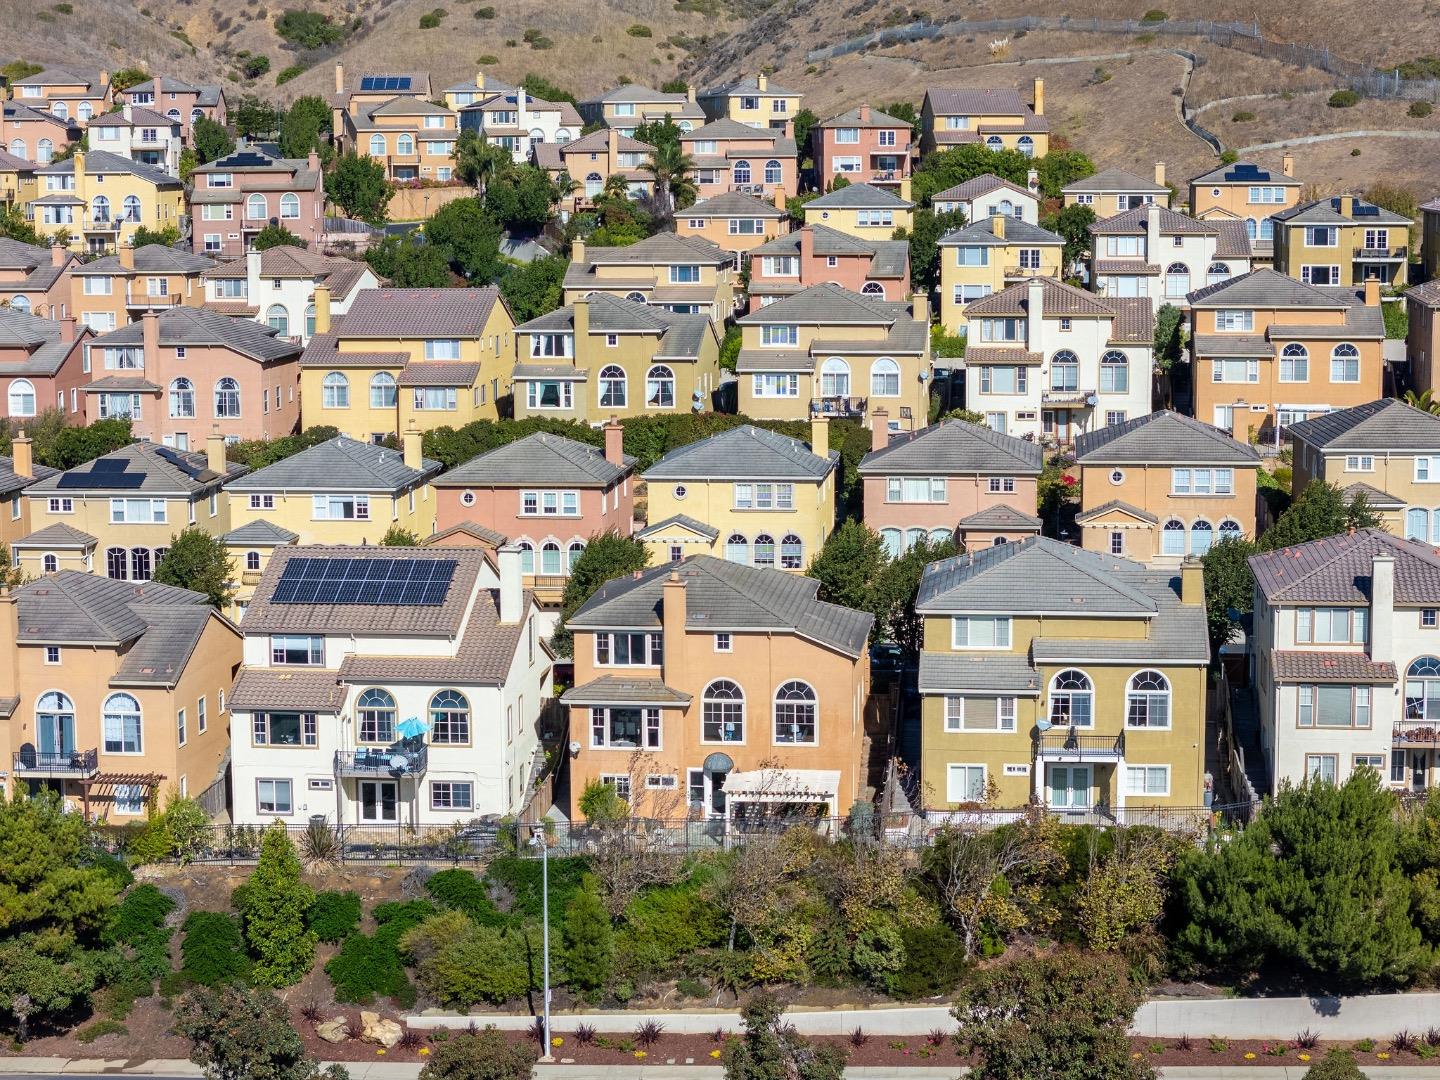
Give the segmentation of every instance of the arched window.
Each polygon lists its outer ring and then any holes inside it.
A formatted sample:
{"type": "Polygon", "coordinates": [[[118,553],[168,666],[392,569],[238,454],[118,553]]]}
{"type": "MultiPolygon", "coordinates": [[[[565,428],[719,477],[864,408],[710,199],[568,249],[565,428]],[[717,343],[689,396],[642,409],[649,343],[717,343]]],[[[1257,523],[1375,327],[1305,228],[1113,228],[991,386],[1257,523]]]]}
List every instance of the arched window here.
{"type": "Polygon", "coordinates": [[[397,403],[397,385],[394,376],[387,372],[379,372],[370,379],[370,407],[376,409],[383,409],[394,408],[397,403]]]}
{"type": "Polygon", "coordinates": [[[631,292],[626,294],[625,299],[628,301],[646,304],[646,297],[641,292],[631,292]]]}
{"type": "Polygon", "coordinates": [[[128,577],[128,551],[123,547],[108,547],[105,554],[107,574],[110,579],[123,580],[128,577]]]}
{"type": "Polygon", "coordinates": [[[562,560],[560,544],[554,541],[547,541],[542,544],[541,551],[541,573],[545,575],[556,576],[560,575],[562,571],[562,560]]]}
{"type": "Polygon", "coordinates": [[[572,140],[572,134],[568,128],[557,128],[555,139],[556,143],[562,145],[566,144],[572,140]]]}
{"type": "Polygon", "coordinates": [[[251,193],[246,199],[246,220],[264,220],[268,215],[268,208],[265,195],[261,193],[251,193]]]}
{"type": "Polygon", "coordinates": [[[349,408],[349,389],[348,380],[344,374],[339,372],[330,372],[324,378],[322,384],[322,406],[326,408],[349,408]]]}
{"type": "Polygon", "coordinates": [[[1100,392],[1127,393],[1129,389],[1128,358],[1124,353],[1116,350],[1109,350],[1102,355],[1100,365],[1100,392]]]}
{"type": "Polygon", "coordinates": [[[777,160],[768,160],[764,167],[764,183],[767,185],[776,185],[781,183],[783,178],[783,173],[781,163],[777,160]]]}
{"type": "Polygon", "coordinates": [[[9,147],[10,153],[14,156],[23,158],[26,152],[26,148],[23,139],[16,138],[11,141],[9,147]]]}
{"type": "Polygon", "coordinates": [[[1142,670],[1132,676],[1127,687],[1126,727],[1164,729],[1170,728],[1170,684],[1162,673],[1152,670],[1142,670]]]}
{"type": "Polygon", "coordinates": [[[1032,138],[1028,135],[1022,135],[1017,141],[1017,148],[1019,152],[1027,157],[1034,157],[1034,143],[1032,138]]]}
{"type": "Polygon", "coordinates": [[[870,395],[876,397],[895,397],[900,395],[900,368],[897,362],[887,357],[880,357],[871,364],[870,395]]]}
{"type": "Polygon", "coordinates": [[[1358,349],[1352,344],[1343,341],[1333,348],[1331,362],[1331,383],[1353,383],[1360,381],[1360,355],[1358,349]]]}
{"type": "Polygon", "coordinates": [[[702,711],[702,742],[744,743],[744,695],[739,686],[728,680],[721,679],[711,683],[704,689],[702,711]]]}
{"type": "Polygon", "coordinates": [[[383,135],[376,133],[371,136],[369,142],[369,155],[373,157],[381,157],[385,156],[386,150],[386,143],[383,135]]]}
{"type": "Polygon", "coordinates": [[[1266,217],[1259,222],[1259,240],[1273,240],[1274,236],[1274,222],[1272,218],[1266,217]]]}
{"type": "Polygon", "coordinates": [[[993,135],[987,138],[986,143],[987,149],[994,151],[999,151],[1003,149],[1003,141],[998,135],[993,135]]]}
{"type": "Polygon", "coordinates": [[[821,373],[821,397],[847,397],[850,393],[850,366],[843,358],[832,357],[823,362],[821,373]]]}
{"type": "Polygon", "coordinates": [[[1052,681],[1050,691],[1050,721],[1056,727],[1088,728],[1093,727],[1093,685],[1087,675],[1077,669],[1067,669],[1058,673],[1052,681]]]}
{"type": "Polygon", "coordinates": [[[52,114],[59,119],[65,120],[69,120],[69,109],[67,103],[63,101],[55,101],[52,106],[52,114]]]}
{"type": "Polygon", "coordinates": [[[468,744],[470,740],[470,710],[467,699],[458,690],[446,689],[438,692],[431,698],[430,709],[431,730],[430,737],[432,744],[468,744]]]}
{"type": "Polygon", "coordinates": [[[776,693],[774,703],[774,741],[778,744],[814,745],[817,741],[817,723],[818,709],[816,693],[808,683],[798,680],[792,680],[781,685],[776,693]]]}
{"type": "Polygon", "coordinates": [[[1051,363],[1051,390],[1077,392],[1079,385],[1079,361],[1077,355],[1069,350],[1061,350],[1054,354],[1051,363]]]}
{"type": "Polygon", "coordinates": [[[36,160],[38,164],[47,164],[53,161],[53,143],[49,138],[45,138],[38,141],[36,160]]]}
{"type": "Polygon", "coordinates": [[[280,218],[285,219],[298,219],[300,215],[300,201],[297,195],[287,192],[282,195],[279,202],[280,218]]]}
{"type": "Polygon", "coordinates": [[[952,533],[951,529],[940,528],[931,530],[928,538],[931,545],[937,545],[949,542],[952,538],[952,533]]]}
{"type": "Polygon", "coordinates": [[[202,109],[198,108],[193,108],[191,113],[190,120],[192,125],[200,119],[204,117],[204,113],[202,109]]]}
{"type": "Polygon", "coordinates": [[[132,223],[139,223],[142,219],[142,209],[140,197],[134,195],[126,195],[123,201],[123,220],[132,223]]]}
{"type": "Polygon", "coordinates": [[[114,693],[107,698],[102,706],[103,738],[103,751],[108,754],[137,754],[142,752],[142,717],[140,705],[136,698],[127,693],[114,693]]]}
{"type": "Polygon", "coordinates": [[[1428,510],[1421,508],[1411,508],[1406,511],[1405,520],[1405,539],[1426,541],[1429,533],[1429,523],[1430,515],[1428,510]]]}
{"type": "Polygon", "coordinates": [[[91,201],[91,217],[97,223],[110,221],[110,203],[108,197],[101,195],[97,195],[91,201]]]}
{"type": "Polygon", "coordinates": [[[1183,263],[1177,262],[1167,266],[1165,274],[1165,296],[1172,298],[1184,298],[1190,290],[1190,271],[1187,265],[1183,263]]]}
{"type": "Polygon", "coordinates": [[[776,551],[774,538],[770,534],[762,533],[756,536],[753,545],[753,564],[758,567],[775,568],[776,551]]]}
{"type": "Polygon", "coordinates": [[[228,419],[239,418],[241,414],[240,389],[238,381],[231,377],[223,377],[215,384],[214,399],[214,410],[216,418],[224,418],[228,419]]]}
{"type": "Polygon", "coordinates": [[[1014,205],[1009,199],[1002,199],[997,206],[997,211],[1001,216],[1010,217],[1014,217],[1014,205]]]}
{"type": "Polygon", "coordinates": [[[787,534],[782,538],[780,552],[780,568],[787,570],[798,570],[803,568],[803,542],[796,534],[787,534]]]}
{"type": "Polygon", "coordinates": [[[261,568],[261,554],[257,551],[248,551],[245,557],[245,569],[248,571],[259,571],[261,568]]]}
{"type": "Polygon", "coordinates": [[[749,545],[745,536],[733,532],[726,540],[725,558],[729,561],[741,564],[749,564],[749,545]]]}
{"type": "Polygon", "coordinates": [[[862,295],[884,297],[884,287],[880,282],[868,281],[864,283],[861,291],[862,295]]]}
{"type": "Polygon", "coordinates": [[[49,574],[57,573],[59,568],[58,557],[51,553],[47,553],[42,556],[42,572],[49,574]]]}
{"type": "Polygon", "coordinates": [[[693,129],[693,124],[688,120],[681,120],[677,125],[682,134],[689,134],[693,129]]]}
{"type": "Polygon", "coordinates": [[[28,297],[21,295],[17,295],[11,301],[11,309],[15,311],[28,314],[31,310],[32,306],[32,302],[28,297]]]}
{"type": "Polygon", "coordinates": [[[414,137],[407,133],[402,133],[397,137],[396,150],[397,155],[401,156],[414,154],[414,137]]]}
{"type": "Polygon", "coordinates": [[[36,396],[33,384],[28,379],[16,379],[9,384],[8,399],[9,416],[14,417],[28,417],[36,415],[36,396]]]}
{"type": "Polygon", "coordinates": [[[606,365],[601,371],[599,376],[600,408],[625,408],[627,399],[626,376],[624,369],[616,365],[606,365]]]}
{"type": "Polygon", "coordinates": [[[906,530],[905,534],[904,547],[907,552],[917,544],[927,540],[928,534],[926,528],[915,527],[906,530]]]}
{"type": "Polygon", "coordinates": [[[288,310],[283,304],[272,304],[266,311],[266,321],[270,328],[275,331],[278,336],[287,336],[289,329],[289,315],[288,310]]]}
{"type": "Polygon", "coordinates": [[[73,703],[67,695],[58,691],[49,691],[39,696],[35,708],[36,738],[38,753],[45,755],[69,755],[75,751],[75,712],[73,703]]]}
{"type": "Polygon", "coordinates": [[[533,545],[527,541],[521,541],[516,545],[520,548],[522,574],[533,575],[535,571],[535,554],[533,545]]]}
{"type": "Polygon", "coordinates": [[[1241,538],[1244,533],[1240,524],[1232,519],[1225,519],[1220,523],[1218,531],[1218,538],[1220,541],[1233,540],[1237,540],[1241,538]]]}
{"type": "Polygon", "coordinates": [[[751,183],[751,167],[749,161],[741,159],[736,161],[733,167],[733,183],[747,185],[751,183]]]}
{"type": "Polygon", "coordinates": [[[575,540],[569,544],[567,551],[566,574],[573,573],[576,565],[578,561],[585,551],[586,546],[583,541],[575,540]]]}
{"type": "Polygon", "coordinates": [[[152,576],[152,553],[150,549],[142,547],[135,547],[130,550],[131,561],[130,579],[137,581],[149,581],[152,576]]]}
{"type": "Polygon", "coordinates": [[[902,553],[903,533],[897,528],[885,528],[880,531],[881,538],[888,555],[892,558],[898,558],[902,553]]]}
{"type": "Polygon", "coordinates": [[[1228,279],[1230,276],[1230,268],[1224,263],[1216,262],[1210,264],[1207,269],[1207,285],[1213,285],[1228,279]]]}
{"type": "Polygon", "coordinates": [[[532,144],[543,144],[545,140],[543,129],[536,127],[529,130],[529,137],[532,144]]]}
{"type": "Polygon", "coordinates": [[[1186,531],[1184,523],[1176,519],[1170,519],[1165,522],[1162,528],[1162,555],[1181,556],[1185,555],[1186,531]]]}
{"type": "Polygon", "coordinates": [[[673,408],[675,404],[675,377],[671,368],[662,364],[649,368],[646,379],[646,405],[653,408],[673,408]]]}
{"type": "Polygon", "coordinates": [[[593,198],[601,194],[604,189],[604,180],[599,173],[593,172],[588,174],[585,180],[585,193],[587,198],[593,198]]]}
{"type": "Polygon", "coordinates": [[[170,108],[166,114],[167,118],[178,123],[181,118],[181,112],[176,108],[170,108]]]}
{"type": "Polygon", "coordinates": [[[1298,343],[1292,343],[1285,345],[1280,356],[1278,378],[1280,382],[1308,382],[1308,352],[1305,346],[1298,343]]]}
{"type": "Polygon", "coordinates": [[[1248,240],[1255,241],[1258,237],[1258,226],[1256,220],[1252,218],[1247,218],[1245,222],[1248,240]]]}
{"type": "Polygon", "coordinates": [[[383,689],[372,688],[363,692],[357,700],[358,742],[388,744],[395,741],[396,704],[392,695],[383,689]]]}
{"type": "Polygon", "coordinates": [[[315,332],[316,308],[313,302],[306,305],[304,320],[305,320],[305,337],[308,339],[314,336],[315,332]]]}
{"type": "Polygon", "coordinates": [[[1192,524],[1190,535],[1190,551],[1192,555],[1201,556],[1208,552],[1213,543],[1214,531],[1211,523],[1203,519],[1199,519],[1192,524]]]}
{"type": "Polygon", "coordinates": [[[1407,669],[1405,683],[1405,718],[1416,720],[1440,720],[1440,659],[1426,656],[1416,659],[1407,669]]]}

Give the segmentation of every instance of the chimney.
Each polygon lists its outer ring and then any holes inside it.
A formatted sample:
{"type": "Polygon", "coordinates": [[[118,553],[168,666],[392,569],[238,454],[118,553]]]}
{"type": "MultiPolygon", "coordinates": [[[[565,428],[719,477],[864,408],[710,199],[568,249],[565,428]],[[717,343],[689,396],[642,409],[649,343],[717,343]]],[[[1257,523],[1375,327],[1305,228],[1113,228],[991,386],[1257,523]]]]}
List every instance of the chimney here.
{"type": "Polygon", "coordinates": [[[1395,557],[1388,553],[1377,553],[1372,556],[1372,568],[1370,609],[1370,659],[1375,662],[1386,662],[1395,660],[1394,634],[1395,557]]]}
{"type": "Polygon", "coordinates": [[[814,257],[814,232],[810,227],[806,226],[798,229],[800,256],[800,265],[802,274],[806,272],[806,268],[814,257]]]}
{"type": "Polygon", "coordinates": [[[1189,556],[1181,563],[1181,604],[1196,606],[1203,606],[1205,601],[1203,583],[1203,565],[1198,557],[1189,556]]]}
{"type": "Polygon", "coordinates": [[[1282,159],[1282,172],[1284,176],[1293,178],[1294,174],[1294,159],[1293,154],[1285,153],[1282,159]]]}
{"type": "Polygon", "coordinates": [[[475,77],[475,84],[478,90],[483,92],[485,87],[485,78],[483,70],[477,70],[475,77]]]}
{"type": "Polygon", "coordinates": [[[1146,206],[1146,220],[1147,248],[1144,256],[1148,261],[1153,262],[1162,257],[1161,243],[1160,222],[1161,207],[1154,202],[1146,206]]]}
{"type": "Polygon", "coordinates": [[[603,426],[604,442],[604,457],[607,462],[618,467],[623,465],[623,426],[613,417],[603,426]]]}
{"type": "Polygon", "coordinates": [[[773,195],[773,199],[776,209],[782,211],[787,211],[787,200],[785,191],[783,185],[777,185],[774,190],[773,195]]]}
{"type": "Polygon", "coordinates": [[[1042,78],[1036,77],[1033,83],[1033,111],[1036,116],[1044,116],[1044,82],[1042,78]]]}
{"type": "Polygon", "coordinates": [[[996,214],[992,214],[990,219],[992,235],[998,239],[1004,239],[1006,235],[1005,228],[1006,219],[1004,215],[996,214]]]}
{"type": "Polygon", "coordinates": [[[813,454],[822,457],[828,457],[830,448],[829,435],[829,419],[820,413],[811,417],[811,449],[813,454]]]}
{"type": "Polygon", "coordinates": [[[784,130],[783,134],[786,139],[795,139],[794,121],[793,118],[787,118],[784,125],[784,130]]]}
{"type": "Polygon", "coordinates": [[[105,70],[101,70],[98,75],[100,86],[104,88],[108,87],[110,82],[110,73],[105,70]]]}
{"type": "Polygon", "coordinates": [[[412,426],[403,433],[402,442],[403,463],[407,468],[419,471],[422,467],[423,456],[422,451],[422,436],[419,430],[412,426]]]}
{"type": "Polygon", "coordinates": [[[158,74],[153,77],[153,84],[154,100],[157,107],[154,111],[161,112],[160,104],[163,92],[163,76],[158,74]]]}
{"type": "Polygon", "coordinates": [[[871,413],[871,452],[877,451],[885,448],[889,443],[888,411],[882,407],[878,407],[871,413]]]}
{"type": "Polygon", "coordinates": [[[868,123],[870,120],[870,107],[868,103],[864,103],[859,106],[858,113],[858,118],[861,123],[868,123]]]}
{"type": "Polygon", "coordinates": [[[1354,196],[1350,194],[1342,194],[1338,200],[1338,211],[1340,215],[1348,219],[1353,217],[1354,207],[1354,196]]]}
{"type": "Polygon", "coordinates": [[[1027,285],[1027,330],[1026,334],[1027,348],[1032,351],[1039,351],[1038,345],[1042,338],[1042,322],[1044,315],[1044,285],[1041,278],[1031,277],[1027,285]]]}
{"type": "Polygon", "coordinates": [[[1380,294],[1380,282],[1378,278],[1371,277],[1364,279],[1363,288],[1363,299],[1365,307],[1377,308],[1381,305],[1380,294]]]}
{"type": "Polygon", "coordinates": [[[588,354],[588,339],[590,324],[588,306],[588,297],[578,297],[572,304],[572,321],[573,333],[572,352],[575,357],[588,354]]]}
{"type": "Polygon", "coordinates": [[[1039,177],[1038,170],[1031,168],[1027,174],[1027,190],[1033,194],[1038,194],[1039,190],[1039,177]]]}
{"type": "Polygon", "coordinates": [[[688,616],[686,582],[681,578],[679,570],[671,569],[662,589],[662,621],[663,645],[662,678],[668,684],[674,686],[687,685],[683,677],[685,653],[685,634],[688,616]]]}
{"type": "Polygon", "coordinates": [[[57,320],[59,325],[60,338],[61,342],[69,343],[74,342],[76,334],[76,325],[77,321],[74,316],[63,316],[57,320]]]}
{"type": "Polygon", "coordinates": [[[763,72],[757,74],[757,88],[759,92],[764,93],[768,90],[768,75],[763,72]]]}
{"type": "Polygon", "coordinates": [[[697,93],[695,87],[692,85],[688,85],[686,91],[687,102],[690,104],[696,104],[697,98],[697,93]]]}
{"type": "Polygon", "coordinates": [[[227,471],[226,448],[225,437],[217,430],[213,430],[206,438],[206,462],[208,470],[219,475],[224,475],[227,471]]]}
{"type": "Polygon", "coordinates": [[[307,169],[312,172],[320,169],[321,165],[318,153],[312,147],[307,156],[307,169]]]}
{"type": "Polygon", "coordinates": [[[497,550],[497,558],[499,566],[499,619],[502,624],[516,624],[520,623],[523,592],[521,568],[521,551],[519,547],[508,542],[497,550]]]}
{"type": "Polygon", "coordinates": [[[331,291],[327,285],[319,284],[313,289],[313,301],[315,309],[314,332],[318,334],[328,333],[331,328],[331,291]]]}
{"type": "Polygon", "coordinates": [[[911,297],[912,315],[914,320],[928,327],[929,321],[929,298],[928,293],[916,291],[911,297]]]}
{"type": "MultiPolygon", "coordinates": [[[[122,107],[122,114],[123,118],[127,123],[133,121],[132,104],[127,100],[122,107]]],[[[158,104],[158,87],[156,93],[158,104]]]]}
{"type": "Polygon", "coordinates": [[[68,259],[68,250],[63,246],[54,242],[51,246],[51,263],[52,267],[63,267],[66,263],[68,259]]]}
{"type": "Polygon", "coordinates": [[[132,242],[126,242],[119,245],[117,251],[118,261],[121,269],[128,272],[133,272],[135,268],[134,253],[134,247],[132,242]]]}
{"type": "Polygon", "coordinates": [[[1154,167],[1154,181],[1157,186],[1166,186],[1166,167],[1164,161],[1157,161],[1154,167]]]}
{"type": "Polygon", "coordinates": [[[12,467],[15,474],[20,477],[30,477],[34,476],[33,462],[32,441],[22,428],[12,442],[12,467]]]}
{"type": "Polygon", "coordinates": [[[578,264],[586,262],[586,245],[584,240],[577,239],[572,242],[572,254],[571,261],[578,264]]]}
{"type": "Polygon", "coordinates": [[[516,95],[517,103],[517,126],[524,130],[528,130],[529,124],[527,105],[527,94],[523,87],[519,87],[516,95]]]}
{"type": "Polygon", "coordinates": [[[336,61],[335,68],[334,88],[336,94],[343,94],[345,90],[345,80],[343,64],[336,61]]]}
{"type": "Polygon", "coordinates": [[[905,201],[911,201],[912,197],[912,182],[910,176],[905,176],[900,179],[898,187],[898,196],[905,201]]]}
{"type": "Polygon", "coordinates": [[[263,252],[251,249],[245,252],[247,278],[250,283],[251,295],[257,295],[256,284],[261,276],[263,257],[263,252]]]}
{"type": "Polygon", "coordinates": [[[152,308],[145,311],[141,317],[143,348],[142,365],[151,372],[158,371],[158,356],[160,344],[159,315],[157,311],[152,308]]]}

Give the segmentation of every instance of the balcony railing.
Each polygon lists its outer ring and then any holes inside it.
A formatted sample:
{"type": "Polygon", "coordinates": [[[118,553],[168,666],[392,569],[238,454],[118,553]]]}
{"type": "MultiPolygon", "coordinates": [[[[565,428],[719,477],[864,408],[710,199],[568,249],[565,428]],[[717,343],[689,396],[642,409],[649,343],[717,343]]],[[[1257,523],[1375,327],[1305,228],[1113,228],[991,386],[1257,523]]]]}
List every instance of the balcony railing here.
{"type": "Polygon", "coordinates": [[[535,574],[530,580],[530,586],[535,594],[537,602],[544,606],[558,605],[562,601],[564,590],[568,579],[565,575],[547,574],[535,574]]]}
{"type": "Polygon", "coordinates": [[[422,744],[417,747],[398,745],[387,748],[364,748],[352,751],[337,751],[334,760],[335,775],[343,777],[395,777],[403,775],[423,775],[428,769],[428,747],[422,744]]]}
{"type": "Polygon", "coordinates": [[[811,415],[842,418],[866,416],[867,410],[867,398],[831,396],[812,399],[810,403],[811,415]]]}
{"type": "Polygon", "coordinates": [[[126,302],[127,307],[158,308],[178,305],[182,303],[182,297],[178,294],[151,295],[142,291],[127,293],[126,302]]]}
{"type": "Polygon", "coordinates": [[[1363,246],[1354,248],[1354,259],[1360,261],[1404,261],[1408,259],[1408,246],[1393,247],[1379,246],[1363,246]]]}
{"type": "Polygon", "coordinates": [[[1057,408],[1075,408],[1091,406],[1097,403],[1097,395],[1095,389],[1060,390],[1056,389],[1044,389],[1042,393],[1042,405],[1057,408]]]}
{"type": "Polygon", "coordinates": [[[13,753],[12,768],[15,775],[81,778],[93,777],[98,771],[98,750],[94,748],[82,751],[58,752],[43,752],[30,748],[24,748],[13,753]]]}
{"type": "Polygon", "coordinates": [[[1392,740],[1395,745],[1416,745],[1433,746],[1440,745],[1440,721],[1423,720],[1401,720],[1394,723],[1392,730],[1392,740]]]}
{"type": "Polygon", "coordinates": [[[877,171],[872,174],[871,183],[895,183],[905,178],[902,170],[885,170],[883,171],[877,171]]]}
{"type": "Polygon", "coordinates": [[[1125,742],[1123,732],[1117,735],[1080,734],[1078,729],[1073,727],[1063,730],[1037,731],[1034,737],[1036,754],[1048,757],[1072,757],[1077,760],[1117,760],[1123,758],[1125,742]]]}
{"type": "Polygon", "coordinates": [[[1004,271],[1004,275],[1008,279],[1012,278],[1019,279],[1034,277],[1059,277],[1059,267],[1035,267],[1007,266],[1004,271]]]}

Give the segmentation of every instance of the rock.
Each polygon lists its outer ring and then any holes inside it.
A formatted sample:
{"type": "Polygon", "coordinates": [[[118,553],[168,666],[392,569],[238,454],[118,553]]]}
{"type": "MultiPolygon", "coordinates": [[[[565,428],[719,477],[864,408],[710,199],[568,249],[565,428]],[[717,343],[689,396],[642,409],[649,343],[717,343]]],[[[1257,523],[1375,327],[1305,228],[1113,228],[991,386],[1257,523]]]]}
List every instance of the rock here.
{"type": "Polygon", "coordinates": [[[396,1021],[380,1018],[376,1012],[361,1011],[360,1018],[362,1026],[361,1040],[377,1043],[387,1049],[392,1049],[400,1042],[405,1029],[396,1021]]]}
{"type": "Polygon", "coordinates": [[[316,1024],[314,1029],[318,1037],[329,1043],[341,1043],[347,1041],[350,1037],[350,1031],[347,1018],[342,1015],[316,1024]]]}

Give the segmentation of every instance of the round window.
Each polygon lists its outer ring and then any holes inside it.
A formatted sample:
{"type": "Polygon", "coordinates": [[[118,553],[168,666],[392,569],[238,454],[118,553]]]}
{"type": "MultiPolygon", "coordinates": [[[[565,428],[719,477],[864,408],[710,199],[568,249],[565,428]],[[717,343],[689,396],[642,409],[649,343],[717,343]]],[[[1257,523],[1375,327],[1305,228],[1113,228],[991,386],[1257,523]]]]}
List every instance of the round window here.
{"type": "Polygon", "coordinates": [[[674,497],[678,500],[682,500],[688,495],[688,490],[685,485],[681,484],[675,486],[673,490],[674,497]]]}
{"type": "Polygon", "coordinates": [[[1125,476],[1124,470],[1116,469],[1109,474],[1109,481],[1114,485],[1118,485],[1124,482],[1125,476]]]}
{"type": "Polygon", "coordinates": [[[471,491],[466,491],[461,494],[460,500],[462,504],[467,507],[473,506],[476,500],[475,494],[471,491]]]}
{"type": "Polygon", "coordinates": [[[1212,188],[1212,197],[1220,197],[1221,193],[1221,189],[1217,187],[1218,188],[1212,188]]]}

